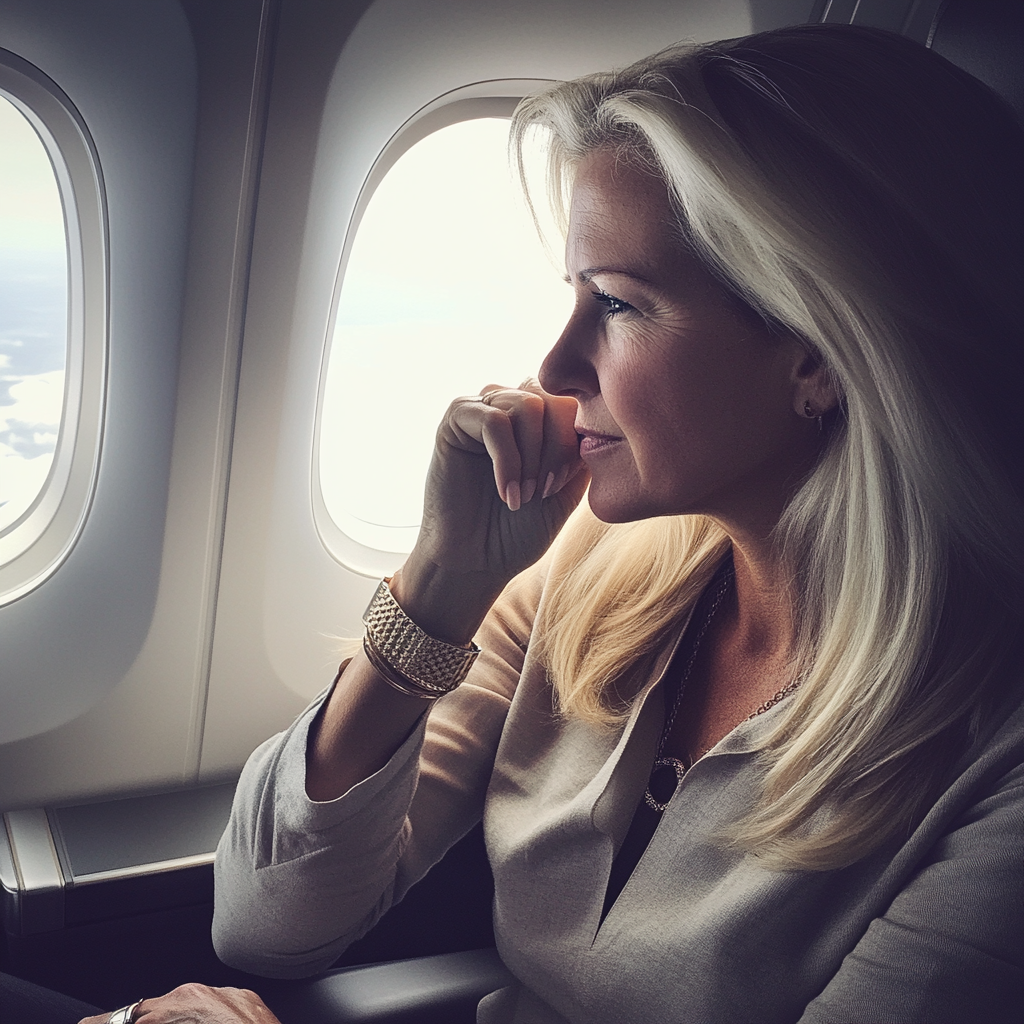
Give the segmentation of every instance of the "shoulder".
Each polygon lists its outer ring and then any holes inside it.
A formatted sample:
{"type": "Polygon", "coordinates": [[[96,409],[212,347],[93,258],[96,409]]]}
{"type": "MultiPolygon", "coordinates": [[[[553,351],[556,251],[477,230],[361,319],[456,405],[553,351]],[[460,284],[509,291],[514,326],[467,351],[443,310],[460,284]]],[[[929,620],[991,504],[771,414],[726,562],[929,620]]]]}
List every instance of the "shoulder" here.
{"type": "Polygon", "coordinates": [[[955,790],[961,784],[972,796],[970,818],[975,819],[996,807],[1015,807],[1019,825],[1024,831],[1024,702],[1018,697],[996,713],[997,724],[973,746],[965,759],[962,772],[951,788],[955,790]]]}
{"type": "Polygon", "coordinates": [[[945,870],[965,872],[968,877],[974,875],[980,862],[992,857],[997,861],[1009,854],[1018,865],[1017,874],[1024,908],[1024,860],[1020,860],[1020,851],[1024,846],[1024,703],[1005,708],[998,724],[977,740],[956,766],[950,783],[926,813],[918,831],[922,838],[930,837],[934,844],[926,861],[945,865],[945,870]]]}

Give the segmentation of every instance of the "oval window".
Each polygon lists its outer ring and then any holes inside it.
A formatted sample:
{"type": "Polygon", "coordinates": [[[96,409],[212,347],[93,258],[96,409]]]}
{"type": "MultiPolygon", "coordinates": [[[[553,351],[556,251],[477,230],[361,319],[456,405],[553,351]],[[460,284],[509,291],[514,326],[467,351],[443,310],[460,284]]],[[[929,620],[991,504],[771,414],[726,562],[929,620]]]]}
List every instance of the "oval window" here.
{"type": "Polygon", "coordinates": [[[60,191],[48,151],[31,123],[13,102],[0,93],[0,533],[14,524],[30,510],[42,492],[49,477],[63,417],[67,353],[68,243],[60,191]]]}
{"type": "MultiPolygon", "coordinates": [[[[359,224],[341,286],[320,408],[317,468],[323,508],[340,531],[363,549],[391,554],[378,559],[348,555],[326,541],[337,557],[352,568],[371,574],[395,568],[414,543],[422,513],[422,493],[437,425],[450,400],[491,383],[515,385],[536,372],[569,317],[573,296],[542,244],[510,171],[507,153],[508,118],[485,117],[451,124],[418,141],[395,162],[372,195],[359,224]]],[[[540,152],[527,154],[528,161],[544,159],[540,152]]]]}
{"type": "Polygon", "coordinates": [[[83,120],[66,95],[44,73],[15,54],[0,49],[0,603],[16,600],[44,582],[64,560],[82,531],[97,476],[104,408],[107,344],[106,222],[102,182],[95,149],[83,120]]]}

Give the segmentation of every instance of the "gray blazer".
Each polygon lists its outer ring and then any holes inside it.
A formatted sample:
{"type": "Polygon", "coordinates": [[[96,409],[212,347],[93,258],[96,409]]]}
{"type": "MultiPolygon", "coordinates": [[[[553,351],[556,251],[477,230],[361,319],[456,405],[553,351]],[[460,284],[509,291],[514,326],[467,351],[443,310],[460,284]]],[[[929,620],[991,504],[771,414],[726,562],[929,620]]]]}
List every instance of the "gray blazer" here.
{"type": "Polygon", "coordinates": [[[1024,1021],[1024,709],[1019,708],[960,765],[957,776],[912,834],[846,869],[827,872],[768,871],[752,856],[722,849],[714,836],[750,806],[756,743],[787,704],[740,725],[694,766],[678,788],[648,849],[603,923],[600,918],[610,865],[646,783],[663,724],[663,700],[651,698],[675,646],[667,646],[624,727],[611,733],[556,717],[543,666],[531,655],[529,639],[546,578],[543,565],[515,580],[491,612],[478,639],[484,650],[466,683],[438,703],[384,768],[333,802],[312,803],[303,792],[306,733],[322,696],[289,729],[256,749],[243,773],[216,863],[215,944],[224,961],[254,973],[291,978],[324,969],[417,881],[482,816],[496,887],[494,919],[499,951],[519,983],[485,997],[477,1014],[481,1024],[791,1024],[903,1022],[977,1024],[1024,1021]]]}

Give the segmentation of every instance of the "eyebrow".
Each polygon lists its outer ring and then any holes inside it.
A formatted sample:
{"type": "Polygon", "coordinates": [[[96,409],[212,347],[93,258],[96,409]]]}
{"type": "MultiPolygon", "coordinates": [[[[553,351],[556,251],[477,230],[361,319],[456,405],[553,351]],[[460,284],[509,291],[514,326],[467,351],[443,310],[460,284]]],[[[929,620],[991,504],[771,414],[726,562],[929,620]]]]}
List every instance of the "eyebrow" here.
{"type": "MultiPolygon", "coordinates": [[[[577,276],[580,282],[587,284],[597,275],[603,273],[627,277],[646,285],[653,286],[652,282],[647,278],[629,270],[613,266],[598,266],[580,270],[577,276]]],[[[562,278],[566,283],[572,284],[572,277],[568,273],[562,278]]]]}

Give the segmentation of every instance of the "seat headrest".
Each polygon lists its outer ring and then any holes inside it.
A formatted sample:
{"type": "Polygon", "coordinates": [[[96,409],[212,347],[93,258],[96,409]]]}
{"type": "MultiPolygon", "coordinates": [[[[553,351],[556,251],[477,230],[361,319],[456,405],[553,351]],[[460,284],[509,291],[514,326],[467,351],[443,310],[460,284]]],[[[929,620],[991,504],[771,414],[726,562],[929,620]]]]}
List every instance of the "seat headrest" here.
{"type": "Polygon", "coordinates": [[[940,8],[932,25],[928,45],[936,52],[982,81],[1002,96],[1015,110],[1024,125],[1024,4],[1019,0],[948,0],[940,8]]]}

